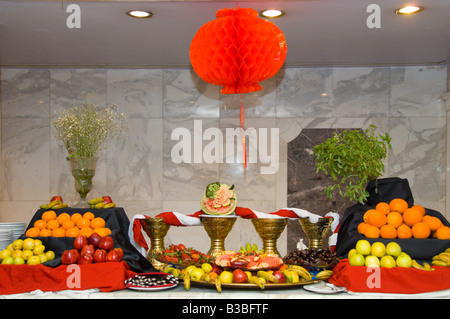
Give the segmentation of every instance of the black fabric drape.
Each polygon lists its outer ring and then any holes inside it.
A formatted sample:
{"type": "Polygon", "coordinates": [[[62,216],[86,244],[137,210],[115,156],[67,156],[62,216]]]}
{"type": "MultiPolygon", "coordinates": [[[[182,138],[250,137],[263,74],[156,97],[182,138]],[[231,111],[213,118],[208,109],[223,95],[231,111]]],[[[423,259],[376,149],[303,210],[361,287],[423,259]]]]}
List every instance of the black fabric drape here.
{"type": "MultiPolygon", "coordinates": [[[[336,246],[336,252],[339,256],[346,257],[349,251],[354,248],[358,240],[365,239],[371,243],[378,242],[388,243],[394,241],[400,245],[403,251],[410,255],[414,259],[422,261],[425,260],[430,260],[436,255],[450,247],[450,240],[440,240],[435,238],[421,239],[385,239],[381,238],[373,239],[368,238],[358,233],[357,228],[360,223],[363,222],[363,216],[366,211],[373,208],[381,201],[389,203],[393,198],[401,198],[407,201],[410,207],[414,205],[413,195],[409,186],[407,179],[395,178],[387,178],[372,181],[368,183],[367,189],[370,195],[366,204],[356,204],[347,208],[343,216],[339,230],[336,246]]],[[[426,214],[437,217],[442,221],[444,225],[450,226],[449,222],[446,219],[441,213],[425,207],[426,214]]]]}

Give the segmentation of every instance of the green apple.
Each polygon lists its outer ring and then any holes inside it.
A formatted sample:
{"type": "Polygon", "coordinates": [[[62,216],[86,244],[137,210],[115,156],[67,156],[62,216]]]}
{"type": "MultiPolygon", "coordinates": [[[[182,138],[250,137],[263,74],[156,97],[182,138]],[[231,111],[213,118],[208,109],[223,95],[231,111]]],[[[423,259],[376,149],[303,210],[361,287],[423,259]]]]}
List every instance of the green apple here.
{"type": "Polygon", "coordinates": [[[35,244],[35,240],[32,238],[26,238],[23,242],[23,250],[33,250],[35,244]]]}
{"type": "Polygon", "coordinates": [[[371,249],[371,255],[373,255],[379,258],[383,257],[385,255],[386,249],[385,245],[381,242],[376,242],[372,244],[371,249]]]}
{"type": "Polygon", "coordinates": [[[378,257],[373,255],[368,255],[370,256],[366,256],[365,261],[365,266],[368,267],[380,267],[380,261],[378,257]]]}
{"type": "Polygon", "coordinates": [[[185,268],[185,273],[189,274],[190,275],[192,271],[196,269],[197,267],[195,265],[191,265],[185,268]]]}
{"type": "Polygon", "coordinates": [[[354,253],[350,256],[349,260],[349,264],[352,266],[364,266],[365,262],[365,259],[363,255],[358,253],[354,253]]]}
{"type": "Polygon", "coordinates": [[[31,256],[27,261],[27,265],[37,265],[41,263],[41,261],[39,257],[40,256],[31,256]]]}
{"type": "Polygon", "coordinates": [[[13,264],[13,260],[14,261],[12,257],[10,256],[7,257],[2,260],[2,264],[13,264]]]}
{"type": "Polygon", "coordinates": [[[232,283],[233,281],[233,276],[232,272],[228,271],[224,270],[226,271],[222,271],[222,272],[219,276],[221,282],[224,283],[232,283]]]}
{"type": "Polygon", "coordinates": [[[8,257],[11,257],[12,253],[12,251],[6,248],[0,251],[0,260],[3,260],[8,257]]]}
{"type": "Polygon", "coordinates": [[[14,249],[17,250],[21,250],[23,246],[23,240],[21,239],[16,239],[12,244],[14,249]]]}
{"type": "Polygon", "coordinates": [[[205,273],[207,273],[211,272],[213,268],[212,268],[211,264],[207,263],[203,263],[201,266],[201,267],[205,273]]]}
{"type": "Polygon", "coordinates": [[[25,262],[23,258],[21,257],[15,257],[13,260],[13,264],[18,265],[25,264],[25,262]]]}
{"type": "Polygon", "coordinates": [[[350,259],[350,256],[355,253],[358,253],[355,251],[357,250],[353,248],[353,249],[350,250],[348,254],[348,259],[350,259]]]}
{"type": "Polygon", "coordinates": [[[371,252],[371,244],[366,240],[359,240],[356,244],[355,249],[356,247],[356,252],[365,256],[365,255],[369,255],[371,252]]]}
{"type": "Polygon", "coordinates": [[[40,262],[43,263],[47,261],[48,260],[45,254],[43,253],[41,254],[39,254],[38,257],[40,258],[40,262]]]}
{"type": "Polygon", "coordinates": [[[199,280],[197,281],[203,280],[205,275],[205,271],[201,268],[197,268],[193,270],[192,270],[190,274],[190,278],[194,280],[199,280]]]}
{"type": "Polygon", "coordinates": [[[409,268],[412,266],[412,261],[411,257],[407,254],[403,252],[397,257],[396,262],[396,263],[398,267],[409,268]]]}
{"type": "Polygon", "coordinates": [[[30,250],[23,250],[22,258],[26,261],[31,257],[33,256],[33,252],[30,250]]]}
{"type": "Polygon", "coordinates": [[[22,257],[23,253],[23,251],[21,250],[15,250],[11,255],[11,257],[15,258],[16,257],[22,257]]]}
{"type": "Polygon", "coordinates": [[[400,245],[395,242],[391,242],[386,245],[386,254],[395,257],[393,258],[397,258],[400,255],[402,251],[400,245]]]}
{"type": "Polygon", "coordinates": [[[33,254],[35,255],[39,255],[44,253],[45,247],[44,245],[40,244],[36,245],[35,245],[33,249],[33,254]]]}
{"type": "Polygon", "coordinates": [[[388,255],[384,255],[386,256],[381,257],[380,264],[381,267],[390,268],[396,267],[396,263],[395,259],[392,256],[388,255]]]}
{"type": "MultiPolygon", "coordinates": [[[[53,251],[49,250],[50,251],[45,252],[45,255],[49,261],[54,260],[55,256],[55,253],[53,251]]],[[[173,274],[175,275],[175,270],[173,274]]],[[[176,271],[177,269],[179,273],[179,271],[177,268],[176,271]]]]}

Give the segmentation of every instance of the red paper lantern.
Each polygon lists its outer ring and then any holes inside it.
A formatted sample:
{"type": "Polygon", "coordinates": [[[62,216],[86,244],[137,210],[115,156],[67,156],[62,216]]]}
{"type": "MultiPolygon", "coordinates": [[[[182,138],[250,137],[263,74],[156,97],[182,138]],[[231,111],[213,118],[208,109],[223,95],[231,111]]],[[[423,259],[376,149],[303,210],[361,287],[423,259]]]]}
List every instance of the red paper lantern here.
{"type": "Polygon", "coordinates": [[[258,13],[251,8],[239,8],[235,9],[222,9],[216,12],[216,19],[207,23],[200,28],[192,40],[190,48],[190,59],[194,70],[200,78],[209,83],[223,86],[220,93],[225,94],[247,93],[261,90],[263,88],[257,83],[275,75],[283,64],[286,56],[287,48],[283,32],[272,22],[258,18],[258,13]]]}

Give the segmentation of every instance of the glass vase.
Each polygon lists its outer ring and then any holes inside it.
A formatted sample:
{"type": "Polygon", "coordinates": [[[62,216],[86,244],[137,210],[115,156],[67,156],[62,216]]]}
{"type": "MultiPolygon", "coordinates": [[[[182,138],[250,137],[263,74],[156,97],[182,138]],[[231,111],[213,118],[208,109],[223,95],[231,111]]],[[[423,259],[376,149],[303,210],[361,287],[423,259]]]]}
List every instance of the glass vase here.
{"type": "Polygon", "coordinates": [[[76,208],[89,208],[88,202],[86,198],[87,194],[91,191],[92,187],[92,180],[95,174],[96,166],[98,158],[96,157],[69,157],[72,169],[72,174],[75,180],[75,188],[79,195],[80,199],[78,203],[72,206],[76,208]]]}

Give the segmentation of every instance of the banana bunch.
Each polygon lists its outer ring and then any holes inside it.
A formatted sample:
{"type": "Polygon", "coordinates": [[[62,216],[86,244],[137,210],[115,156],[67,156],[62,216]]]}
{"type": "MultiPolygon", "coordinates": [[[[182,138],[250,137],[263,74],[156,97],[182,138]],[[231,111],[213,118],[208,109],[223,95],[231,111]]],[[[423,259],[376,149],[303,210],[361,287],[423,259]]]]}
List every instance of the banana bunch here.
{"type": "Polygon", "coordinates": [[[100,197],[89,200],[88,203],[90,207],[90,208],[97,209],[101,209],[112,208],[116,207],[116,204],[112,202],[109,196],[102,196],[104,197],[100,197]]]}
{"type": "Polygon", "coordinates": [[[50,201],[48,204],[42,205],[40,207],[41,209],[48,210],[54,210],[63,208],[67,208],[68,206],[68,204],[64,203],[60,200],[52,200],[54,201],[50,201]]]}
{"type": "Polygon", "coordinates": [[[300,278],[301,281],[310,281],[312,280],[312,276],[307,269],[301,266],[297,265],[288,265],[287,271],[288,270],[292,273],[297,273],[300,278]]]}
{"type": "Polygon", "coordinates": [[[176,278],[181,278],[182,276],[182,274],[180,270],[174,267],[170,266],[166,266],[162,271],[165,273],[169,273],[173,275],[176,278]]]}
{"type": "Polygon", "coordinates": [[[264,253],[264,249],[259,250],[257,245],[256,244],[250,245],[252,244],[248,243],[244,246],[246,247],[241,246],[239,252],[239,253],[243,253],[254,252],[258,254],[260,253],[264,253]]]}
{"type": "Polygon", "coordinates": [[[412,267],[417,269],[429,271],[435,270],[436,269],[430,267],[432,266],[428,263],[424,262],[423,265],[420,265],[416,260],[412,260],[412,267]]]}
{"type": "Polygon", "coordinates": [[[315,279],[320,280],[324,280],[328,279],[333,275],[333,271],[331,270],[323,270],[316,274],[315,279]]]}
{"type": "Polygon", "coordinates": [[[437,255],[432,258],[432,263],[433,265],[450,267],[450,248],[447,248],[445,251],[437,255]]]}

